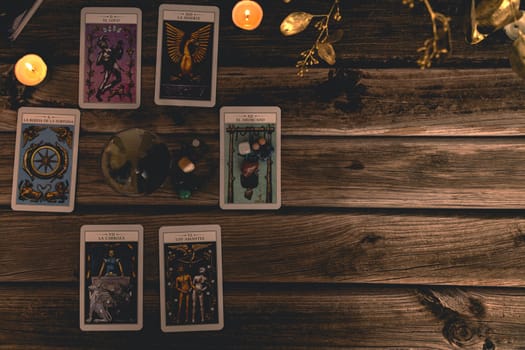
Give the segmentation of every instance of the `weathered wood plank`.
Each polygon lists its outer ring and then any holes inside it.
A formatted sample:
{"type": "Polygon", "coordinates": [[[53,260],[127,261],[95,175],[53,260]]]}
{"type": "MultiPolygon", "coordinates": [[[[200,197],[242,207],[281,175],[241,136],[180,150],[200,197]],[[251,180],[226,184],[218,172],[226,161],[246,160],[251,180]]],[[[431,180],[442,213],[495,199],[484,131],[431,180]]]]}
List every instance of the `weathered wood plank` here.
{"type": "Polygon", "coordinates": [[[394,212],[365,213],[301,211],[260,214],[248,212],[242,215],[216,210],[194,212],[173,210],[169,208],[141,208],[133,210],[98,210],[85,214],[59,215],[12,212],[8,210],[0,211],[0,220],[4,228],[0,237],[0,282],[24,281],[61,282],[78,281],[80,226],[87,224],[143,224],[145,231],[145,277],[147,281],[158,281],[158,228],[170,225],[221,224],[223,239],[223,269],[225,282],[256,282],[373,283],[490,286],[525,286],[525,264],[523,257],[525,246],[525,220],[522,216],[512,217],[498,215],[486,217],[474,213],[461,215],[448,213],[432,214],[405,214],[394,212]]]}
{"type": "MultiPolygon", "coordinates": [[[[114,133],[130,126],[143,127],[159,133],[187,133],[216,134],[219,128],[219,107],[226,105],[276,105],[282,109],[283,123],[283,135],[415,136],[496,136],[505,135],[520,136],[525,134],[525,102],[521,95],[523,82],[508,69],[454,69],[448,70],[438,69],[423,71],[416,69],[370,69],[351,71],[341,71],[333,77],[329,78],[329,69],[314,70],[301,79],[297,79],[293,68],[221,68],[219,72],[217,108],[193,108],[159,107],[153,103],[154,67],[148,66],[143,69],[142,107],[135,111],[82,110],[82,127],[85,132],[114,133]]],[[[45,85],[33,91],[23,105],[30,106],[48,106],[78,108],[78,74],[76,64],[56,67],[45,85]]],[[[0,107],[5,105],[0,122],[0,131],[13,132],[16,126],[16,105],[9,102],[9,96],[0,96],[0,107]]]]}
{"type": "Polygon", "coordinates": [[[329,349],[352,348],[397,349],[404,348],[431,349],[448,349],[457,347],[478,350],[485,346],[493,345],[497,349],[517,349],[525,346],[524,304],[525,294],[523,290],[490,289],[424,288],[351,287],[331,288],[320,286],[299,286],[288,285],[286,289],[264,285],[250,287],[225,285],[225,329],[219,332],[171,334],[161,334],[159,324],[158,288],[147,288],[145,294],[145,311],[144,330],[140,332],[126,332],[124,337],[109,333],[81,333],[78,327],[78,288],[74,286],[45,286],[34,284],[26,286],[0,286],[0,311],[3,316],[0,320],[0,349],[20,349],[95,348],[99,349],[132,348],[164,349],[168,343],[178,347],[237,349],[329,349]]]}
{"type": "MultiPolygon", "coordinates": [[[[449,208],[525,208],[524,186],[525,174],[521,166],[525,153],[525,141],[518,138],[447,139],[409,138],[311,138],[291,137],[282,139],[282,190],[283,206],[318,207],[449,208]]],[[[85,135],[80,141],[77,201],[78,205],[117,205],[123,202],[123,197],[115,192],[106,184],[99,167],[99,156],[109,136],[103,135],[85,135]]],[[[210,181],[190,200],[184,201],[177,198],[168,181],[165,187],[149,196],[126,198],[126,205],[172,205],[176,206],[217,205],[218,201],[218,161],[217,139],[203,138],[210,146],[208,162],[211,169],[210,181]]],[[[14,135],[8,133],[0,142],[0,147],[6,156],[0,158],[0,168],[6,169],[0,175],[0,204],[8,205],[10,201],[14,147],[14,135]]],[[[163,135],[168,147],[173,151],[180,147],[178,135],[163,135]]]]}
{"type": "MultiPolygon", "coordinates": [[[[419,55],[416,51],[431,34],[431,25],[427,14],[419,2],[415,10],[410,10],[398,0],[376,0],[355,2],[341,2],[343,21],[339,26],[346,31],[343,39],[335,45],[339,66],[370,67],[417,66],[416,61],[419,55]]],[[[230,13],[236,0],[215,1],[199,0],[191,4],[215,5],[220,7],[221,17],[219,61],[221,65],[266,66],[294,66],[300,52],[312,47],[316,33],[312,27],[297,36],[285,37],[279,33],[279,24],[290,12],[300,10],[321,14],[326,13],[330,4],[322,1],[307,0],[297,3],[285,4],[281,1],[260,1],[266,14],[260,27],[255,32],[245,32],[233,26],[230,13]]],[[[2,46],[9,45],[10,49],[0,51],[0,59],[13,62],[30,48],[44,54],[53,62],[74,62],[78,60],[80,9],[87,6],[108,6],[105,0],[76,1],[64,0],[48,0],[39,10],[15,43],[9,44],[3,42],[2,46]]],[[[453,54],[444,64],[458,66],[488,65],[509,67],[508,53],[511,43],[501,32],[475,47],[465,43],[463,23],[465,13],[464,0],[442,1],[432,1],[435,9],[452,18],[453,54]]],[[[157,14],[159,4],[171,2],[164,0],[139,0],[132,5],[143,9],[143,56],[145,62],[154,62],[156,53],[157,14]]],[[[112,1],[111,6],[129,6],[129,2],[122,0],[112,1]]]]}

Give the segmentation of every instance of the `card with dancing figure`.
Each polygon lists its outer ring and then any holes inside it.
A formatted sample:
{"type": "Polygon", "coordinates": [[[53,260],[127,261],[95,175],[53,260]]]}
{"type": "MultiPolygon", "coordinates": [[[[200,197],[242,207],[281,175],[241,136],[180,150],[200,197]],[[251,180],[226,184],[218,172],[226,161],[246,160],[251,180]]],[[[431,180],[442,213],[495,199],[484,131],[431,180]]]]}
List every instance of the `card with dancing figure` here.
{"type": "Polygon", "coordinates": [[[79,104],[80,108],[107,109],[135,109],[140,106],[141,90],[141,62],[142,12],[139,8],[87,7],[81,10],[81,25],[79,79],[79,104]]]}

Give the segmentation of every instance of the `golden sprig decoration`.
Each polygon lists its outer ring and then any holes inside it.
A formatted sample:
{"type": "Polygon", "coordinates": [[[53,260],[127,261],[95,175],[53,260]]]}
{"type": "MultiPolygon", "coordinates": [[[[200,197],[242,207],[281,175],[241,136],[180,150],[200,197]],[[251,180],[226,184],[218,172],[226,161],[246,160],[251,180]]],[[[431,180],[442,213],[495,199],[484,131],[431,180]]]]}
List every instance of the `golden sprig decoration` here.
{"type": "MultiPolygon", "coordinates": [[[[292,12],[283,20],[280,26],[281,33],[286,36],[295,35],[307,29],[314,18],[321,18],[313,25],[318,31],[317,37],[311,48],[300,53],[301,58],[296,64],[299,76],[303,76],[308,71],[311,66],[316,65],[320,63],[319,58],[323,60],[330,65],[334,65],[336,60],[336,55],[335,50],[332,44],[340,40],[343,34],[343,30],[339,29],[331,33],[330,28],[331,21],[340,22],[342,18],[339,5],[340,0],[334,0],[329,10],[326,14],[314,15],[307,12],[292,12]]],[[[416,61],[421,69],[430,68],[433,62],[437,61],[444,58],[450,54],[452,50],[452,45],[450,25],[451,18],[433,10],[429,0],[402,0],[402,3],[410,8],[414,8],[416,1],[423,3],[430,17],[432,25],[432,37],[425,40],[423,46],[416,50],[423,55],[416,61]]],[[[287,4],[292,0],[282,0],[287,4]]]]}
{"type": "MultiPolygon", "coordinates": [[[[446,16],[441,13],[434,11],[429,1],[427,0],[417,0],[424,4],[432,22],[432,29],[433,33],[432,37],[425,40],[424,45],[416,51],[424,53],[417,61],[417,62],[421,69],[430,68],[433,62],[443,58],[450,54],[452,50],[450,23],[451,18],[446,16]]],[[[412,9],[415,5],[415,0],[403,0],[402,3],[412,9]]]]}
{"type": "MultiPolygon", "coordinates": [[[[340,11],[339,4],[340,0],[334,0],[327,14],[315,15],[305,12],[294,12],[289,14],[281,23],[280,30],[283,35],[288,36],[298,34],[306,29],[314,18],[321,18],[313,25],[318,31],[317,37],[311,48],[300,53],[301,59],[295,64],[298,69],[297,75],[302,76],[308,71],[310,66],[316,65],[320,62],[318,58],[320,58],[330,65],[334,65],[336,60],[336,55],[335,50],[332,44],[340,40],[342,36],[342,29],[331,33],[330,26],[331,21],[340,22],[342,18],[340,11]]],[[[284,0],[286,3],[291,1],[284,0]]]]}

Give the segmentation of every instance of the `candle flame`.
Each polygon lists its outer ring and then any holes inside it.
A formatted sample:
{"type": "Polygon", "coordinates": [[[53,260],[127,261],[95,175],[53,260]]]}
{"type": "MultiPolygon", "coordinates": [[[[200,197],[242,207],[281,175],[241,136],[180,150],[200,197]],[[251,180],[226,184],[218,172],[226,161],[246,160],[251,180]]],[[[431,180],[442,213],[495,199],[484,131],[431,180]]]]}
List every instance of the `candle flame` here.
{"type": "Polygon", "coordinates": [[[247,8],[244,12],[246,22],[247,21],[249,20],[249,16],[251,15],[251,11],[248,9],[247,8]]]}
{"type": "Polygon", "coordinates": [[[27,69],[34,72],[35,70],[33,66],[32,67],[31,63],[27,62],[25,62],[25,67],[26,65],[27,69]]]}

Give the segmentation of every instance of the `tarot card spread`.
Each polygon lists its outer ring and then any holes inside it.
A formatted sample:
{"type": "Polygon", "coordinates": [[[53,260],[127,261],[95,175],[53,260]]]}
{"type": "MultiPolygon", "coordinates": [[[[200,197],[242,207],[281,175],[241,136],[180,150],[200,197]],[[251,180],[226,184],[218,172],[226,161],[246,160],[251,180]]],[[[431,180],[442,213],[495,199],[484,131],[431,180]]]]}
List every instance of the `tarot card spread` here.
{"type": "Polygon", "coordinates": [[[14,210],[69,212],[74,208],[79,127],[79,111],[71,109],[20,108],[18,114],[16,149],[13,181],[12,206],[14,210]]]}
{"type": "Polygon", "coordinates": [[[222,209],[276,209],[280,207],[280,109],[275,107],[222,107],[221,112],[221,178],[220,203],[222,209]]]}
{"type": "Polygon", "coordinates": [[[222,291],[222,269],[220,239],[220,229],[216,226],[189,226],[187,227],[167,227],[161,228],[160,246],[161,252],[161,326],[164,332],[207,330],[220,330],[223,326],[222,291]]]}
{"type": "Polygon", "coordinates": [[[80,316],[81,330],[138,330],[142,328],[142,227],[138,225],[129,225],[97,226],[82,226],[81,259],[82,271],[80,316]]]}
{"type": "Polygon", "coordinates": [[[218,17],[219,13],[217,7],[173,5],[161,5],[159,17],[155,102],[160,105],[174,105],[211,107],[215,105],[215,96],[217,68],[218,17]]]}
{"type": "Polygon", "coordinates": [[[79,105],[84,108],[139,108],[140,102],[141,37],[141,13],[139,9],[131,8],[83,8],[82,13],[82,20],[81,35],[79,105]]]}

